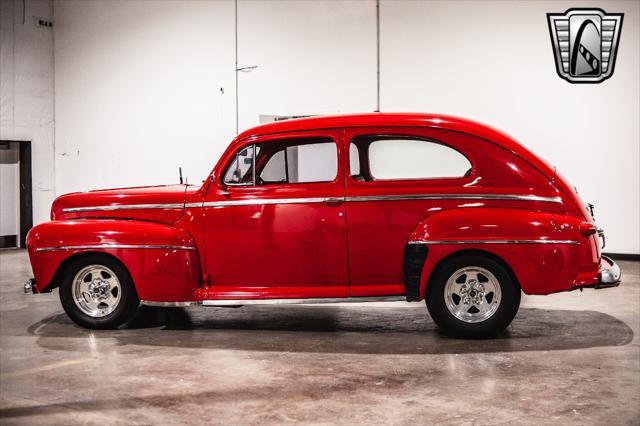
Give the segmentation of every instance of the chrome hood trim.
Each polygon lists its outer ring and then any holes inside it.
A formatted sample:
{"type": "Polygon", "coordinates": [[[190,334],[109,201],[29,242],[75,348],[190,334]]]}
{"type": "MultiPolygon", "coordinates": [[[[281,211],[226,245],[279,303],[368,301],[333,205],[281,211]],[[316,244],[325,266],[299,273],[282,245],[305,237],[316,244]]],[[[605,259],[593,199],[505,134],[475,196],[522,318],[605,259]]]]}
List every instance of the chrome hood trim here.
{"type": "Polygon", "coordinates": [[[96,211],[109,211],[122,210],[145,209],[183,209],[186,205],[183,203],[175,203],[171,204],[138,204],[116,205],[90,206],[82,207],[64,208],[61,210],[65,213],[77,212],[96,211]]]}

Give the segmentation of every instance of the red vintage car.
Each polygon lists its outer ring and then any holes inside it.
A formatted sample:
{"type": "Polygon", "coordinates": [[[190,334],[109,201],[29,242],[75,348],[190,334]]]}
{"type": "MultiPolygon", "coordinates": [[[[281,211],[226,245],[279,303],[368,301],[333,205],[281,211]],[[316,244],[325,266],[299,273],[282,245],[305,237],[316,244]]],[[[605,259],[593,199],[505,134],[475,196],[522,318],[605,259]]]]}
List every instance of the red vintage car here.
{"type": "Polygon", "coordinates": [[[50,221],[32,228],[27,243],[35,278],[28,281],[24,291],[49,292],[57,286],[64,310],[76,323],[89,328],[115,328],[128,321],[140,304],[156,306],[233,306],[259,304],[424,300],[434,321],[446,331],[467,336],[490,335],[508,326],[518,310],[521,292],[539,295],[585,288],[617,287],[621,270],[612,260],[600,255],[603,235],[594,223],[592,207],[585,204],[571,185],[554,168],[503,133],[472,121],[441,115],[372,113],[308,118],[266,124],[243,132],[232,142],[201,187],[183,185],[113,189],[63,195],[53,202],[50,221]]]}

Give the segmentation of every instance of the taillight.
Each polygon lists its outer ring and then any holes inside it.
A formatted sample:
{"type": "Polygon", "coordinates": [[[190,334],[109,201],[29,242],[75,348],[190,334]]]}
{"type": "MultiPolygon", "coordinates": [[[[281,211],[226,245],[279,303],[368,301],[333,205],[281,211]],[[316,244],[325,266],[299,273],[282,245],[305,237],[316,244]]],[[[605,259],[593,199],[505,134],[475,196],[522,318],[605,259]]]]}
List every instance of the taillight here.
{"type": "Polygon", "coordinates": [[[587,222],[583,222],[578,226],[579,231],[582,235],[587,236],[594,235],[597,231],[596,227],[591,223],[587,222]]]}

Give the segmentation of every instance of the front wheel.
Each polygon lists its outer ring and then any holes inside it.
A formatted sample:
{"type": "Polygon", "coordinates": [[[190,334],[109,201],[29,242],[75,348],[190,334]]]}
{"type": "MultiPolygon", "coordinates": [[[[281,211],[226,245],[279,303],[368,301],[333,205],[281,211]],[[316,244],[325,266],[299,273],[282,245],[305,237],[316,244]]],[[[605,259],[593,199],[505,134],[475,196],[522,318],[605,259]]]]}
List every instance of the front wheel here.
{"type": "Polygon", "coordinates": [[[75,323],[84,327],[94,329],[111,329],[116,328],[131,319],[138,307],[139,301],[133,282],[127,270],[117,261],[110,257],[102,255],[92,255],[80,258],[71,264],[67,269],[59,291],[60,299],[64,310],[75,323]]]}
{"type": "Polygon", "coordinates": [[[503,330],[511,323],[519,308],[521,292],[511,275],[501,263],[489,257],[468,254],[455,257],[447,261],[436,270],[427,288],[426,303],[430,314],[438,326],[451,334],[467,337],[485,337],[493,335],[503,330]]]}

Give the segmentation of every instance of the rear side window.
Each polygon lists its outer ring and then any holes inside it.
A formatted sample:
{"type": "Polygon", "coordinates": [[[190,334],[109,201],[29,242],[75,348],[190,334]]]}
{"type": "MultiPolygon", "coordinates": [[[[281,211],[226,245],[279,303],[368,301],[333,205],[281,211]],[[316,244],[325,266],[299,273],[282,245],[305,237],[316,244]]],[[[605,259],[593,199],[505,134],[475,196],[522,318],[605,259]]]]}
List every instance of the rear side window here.
{"type": "Polygon", "coordinates": [[[472,165],[464,155],[452,148],[437,142],[420,139],[385,137],[386,138],[364,137],[353,140],[350,151],[351,177],[358,181],[456,178],[467,176],[471,173],[472,165]],[[363,167],[364,163],[369,167],[363,167]]]}

